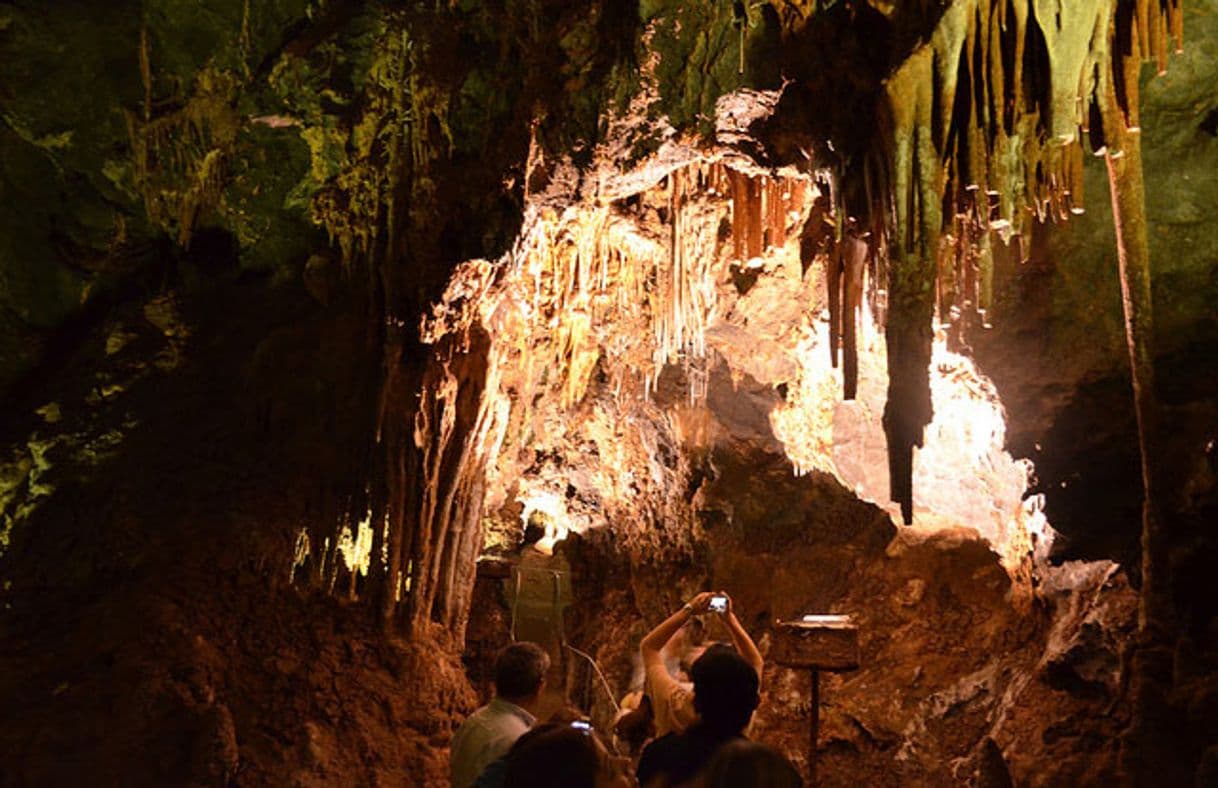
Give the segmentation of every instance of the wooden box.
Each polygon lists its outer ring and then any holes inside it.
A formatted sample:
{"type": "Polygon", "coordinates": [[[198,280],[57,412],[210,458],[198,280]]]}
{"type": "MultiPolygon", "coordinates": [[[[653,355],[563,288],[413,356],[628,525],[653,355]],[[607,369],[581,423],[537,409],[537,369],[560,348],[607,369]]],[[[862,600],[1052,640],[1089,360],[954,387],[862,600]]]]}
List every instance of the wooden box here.
{"type": "Polygon", "coordinates": [[[860,658],[858,628],[850,616],[828,616],[806,616],[798,620],[779,622],[776,632],[771,657],[775,662],[786,667],[811,669],[838,672],[858,669],[860,658]]]}

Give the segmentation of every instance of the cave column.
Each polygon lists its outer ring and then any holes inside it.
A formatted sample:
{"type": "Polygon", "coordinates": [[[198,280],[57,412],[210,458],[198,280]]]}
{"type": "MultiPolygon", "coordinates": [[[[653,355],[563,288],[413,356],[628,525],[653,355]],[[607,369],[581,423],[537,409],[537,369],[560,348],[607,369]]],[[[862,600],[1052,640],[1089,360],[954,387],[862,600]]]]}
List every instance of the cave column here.
{"type": "MultiPolygon", "coordinates": [[[[1122,741],[1120,763],[1125,779],[1135,785],[1155,783],[1157,767],[1169,753],[1156,753],[1156,742],[1167,740],[1173,713],[1167,701],[1172,681],[1172,609],[1166,574],[1168,570],[1168,532],[1159,504],[1163,489],[1155,469],[1159,445],[1159,414],[1154,389],[1151,279],[1140,134],[1135,117],[1129,123],[1121,112],[1110,111],[1105,119],[1105,131],[1113,142],[1103,151],[1110,187],[1127,347],[1129,355],[1144,496],[1142,512],[1141,561],[1142,587],[1139,602],[1138,631],[1126,664],[1132,708],[1131,724],[1122,741]]],[[[1114,59],[1113,68],[1123,68],[1127,85],[1136,86],[1141,62],[1135,47],[1128,55],[1114,59]]]]}
{"type": "Polygon", "coordinates": [[[1163,627],[1170,617],[1170,605],[1157,570],[1166,551],[1166,533],[1158,508],[1159,487],[1154,470],[1154,458],[1158,443],[1158,406],[1154,390],[1151,282],[1139,133],[1126,134],[1119,156],[1106,151],[1105,160],[1111,188],[1123,309],[1137,424],[1144,491],[1142,547],[1142,573],[1143,589],[1139,612],[1139,629],[1163,627]]]}

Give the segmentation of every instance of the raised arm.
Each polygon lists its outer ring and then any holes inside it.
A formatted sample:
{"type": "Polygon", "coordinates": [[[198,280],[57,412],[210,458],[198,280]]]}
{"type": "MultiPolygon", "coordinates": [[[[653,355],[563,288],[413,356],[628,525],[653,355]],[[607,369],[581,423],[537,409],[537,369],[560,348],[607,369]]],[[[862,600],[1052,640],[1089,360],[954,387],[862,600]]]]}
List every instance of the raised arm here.
{"type": "Polygon", "coordinates": [[[640,650],[645,670],[653,664],[662,664],[661,650],[691,617],[708,611],[711,593],[705,592],[699,594],[658,625],[641,640],[640,650]]]}
{"type": "Polygon", "coordinates": [[[727,609],[722,615],[723,620],[727,627],[733,645],[736,650],[756,671],[759,681],[763,674],[764,661],[754,642],[735,616],[732,600],[725,592],[718,592],[719,595],[727,597],[728,601],[727,609]]]}

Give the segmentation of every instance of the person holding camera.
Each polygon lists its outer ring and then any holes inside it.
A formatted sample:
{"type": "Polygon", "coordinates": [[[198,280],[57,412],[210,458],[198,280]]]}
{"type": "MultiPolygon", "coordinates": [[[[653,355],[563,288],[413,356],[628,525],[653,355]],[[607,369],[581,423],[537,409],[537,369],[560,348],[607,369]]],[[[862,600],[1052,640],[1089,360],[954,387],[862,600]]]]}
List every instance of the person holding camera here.
{"type": "MultiPolygon", "coordinates": [[[[700,593],[647,634],[639,644],[644,672],[646,693],[653,711],[656,736],[661,737],[672,732],[683,732],[699,720],[690,686],[679,681],[670,674],[663,659],[663,650],[679,631],[697,616],[713,613],[719,616],[727,628],[733,647],[742,660],[755,671],[759,683],[763,667],[763,659],[756,646],[733,612],[731,598],[724,591],[700,593]]],[[[693,663],[692,655],[687,655],[686,662],[693,663]]]]}
{"type": "Polygon", "coordinates": [[[682,785],[695,778],[724,744],[742,737],[759,702],[760,679],[763,663],[760,653],[733,613],[730,598],[723,592],[701,593],[663,622],[644,638],[640,647],[646,672],[646,681],[655,711],[658,730],[662,720],[672,727],[644,748],[637,772],[639,783],[646,788],[657,788],[682,785]],[[718,614],[726,626],[734,646],[717,643],[711,645],[691,664],[690,675],[693,681],[692,722],[682,730],[674,726],[689,717],[682,708],[688,693],[665,669],[660,651],[679,629],[695,616],[708,613],[718,614]]]}

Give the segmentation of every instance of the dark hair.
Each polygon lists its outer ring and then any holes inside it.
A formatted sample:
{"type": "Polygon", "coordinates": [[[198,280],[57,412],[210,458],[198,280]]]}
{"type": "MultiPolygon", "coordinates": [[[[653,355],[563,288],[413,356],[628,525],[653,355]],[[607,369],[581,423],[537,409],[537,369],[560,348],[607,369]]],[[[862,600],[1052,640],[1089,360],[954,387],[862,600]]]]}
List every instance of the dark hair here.
{"type": "Polygon", "coordinates": [[[537,692],[550,665],[550,657],[539,645],[531,642],[518,642],[505,646],[496,657],[494,681],[497,695],[506,699],[528,698],[537,692]]]}
{"type": "Polygon", "coordinates": [[[707,767],[705,774],[705,788],[802,788],[803,782],[799,773],[786,757],[770,747],[745,740],[732,740],[721,746],[707,767]]]}
{"type": "Polygon", "coordinates": [[[568,723],[547,723],[536,727],[522,735],[508,752],[502,788],[594,788],[600,766],[601,757],[591,732],[574,728],[568,723]]]}
{"type": "Polygon", "coordinates": [[[690,673],[694,686],[694,706],[704,726],[722,734],[734,734],[742,732],[747,725],[759,701],[759,678],[754,668],[730,647],[722,644],[713,644],[692,665],[690,673]]]}

